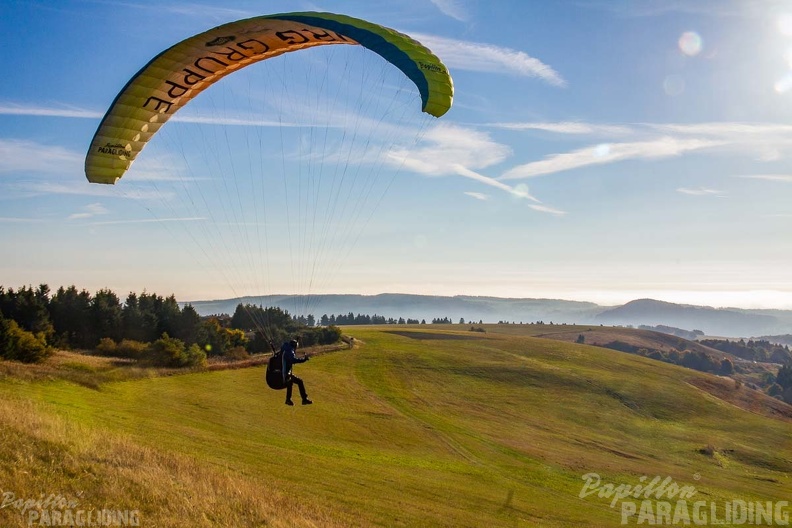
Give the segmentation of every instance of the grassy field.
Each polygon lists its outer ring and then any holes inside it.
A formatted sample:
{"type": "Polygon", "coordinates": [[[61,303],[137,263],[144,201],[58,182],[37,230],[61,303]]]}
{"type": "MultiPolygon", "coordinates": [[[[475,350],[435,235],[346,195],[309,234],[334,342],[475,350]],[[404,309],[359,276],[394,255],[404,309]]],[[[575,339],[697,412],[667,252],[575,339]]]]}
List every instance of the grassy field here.
{"type": "MultiPolygon", "coordinates": [[[[139,510],[141,526],[619,526],[621,506],[595,493],[581,498],[585,474],[597,473],[603,483],[634,485],[658,477],[696,488],[695,500],[714,501],[788,501],[792,484],[792,421],[762,415],[763,402],[738,406],[735,401],[754,401],[748,392],[730,400],[724,391],[748,391],[719,384],[718,378],[647,359],[600,348],[534,337],[520,326],[489,327],[485,333],[431,327],[347,328],[357,340],[356,348],[322,355],[297,368],[315,404],[308,407],[283,405],[284,393],[267,389],[261,367],[154,377],[137,374],[125,382],[106,363],[79,367],[79,357],[60,362],[90,378],[93,371],[102,383],[61,379],[56,374],[24,376],[19,367],[0,369],[0,490],[4,497],[35,499],[55,493],[71,499],[82,509],[139,510]]],[[[7,499],[0,511],[0,526],[27,526],[28,516],[7,499]]]]}

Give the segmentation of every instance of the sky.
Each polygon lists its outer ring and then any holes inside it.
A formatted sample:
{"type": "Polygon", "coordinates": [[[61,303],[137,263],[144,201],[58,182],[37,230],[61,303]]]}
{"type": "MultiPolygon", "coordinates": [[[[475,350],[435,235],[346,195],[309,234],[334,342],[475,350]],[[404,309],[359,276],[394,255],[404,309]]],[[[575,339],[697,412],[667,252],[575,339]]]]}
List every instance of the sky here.
{"type": "Polygon", "coordinates": [[[173,293],[181,301],[228,298],[246,294],[397,293],[567,299],[614,305],[643,297],[713,307],[792,308],[792,1],[577,0],[548,2],[513,0],[263,1],[5,0],[0,11],[0,284],[6,287],[41,284],[130,292],[173,293]],[[154,137],[116,186],[88,184],[84,171],[85,154],[99,122],[124,84],[159,52],[192,35],[238,19],[290,11],[328,11],[357,17],[404,32],[430,48],[449,68],[455,87],[453,107],[439,120],[414,111],[414,88],[378,56],[360,49],[294,52],[238,71],[190,103],[154,137]],[[397,118],[369,113],[371,106],[390,108],[397,99],[407,110],[397,118]]]}

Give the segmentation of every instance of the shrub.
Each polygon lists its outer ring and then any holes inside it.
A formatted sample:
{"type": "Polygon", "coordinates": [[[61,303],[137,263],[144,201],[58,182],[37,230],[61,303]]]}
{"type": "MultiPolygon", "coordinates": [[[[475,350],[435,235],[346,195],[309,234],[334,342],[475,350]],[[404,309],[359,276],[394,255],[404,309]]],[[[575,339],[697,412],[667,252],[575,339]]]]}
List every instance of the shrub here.
{"type": "Polygon", "coordinates": [[[226,351],[225,356],[226,358],[234,360],[240,360],[249,359],[250,356],[244,346],[236,346],[226,351]]]}
{"type": "MultiPolygon", "coordinates": [[[[196,344],[191,344],[187,349],[185,353],[186,362],[185,367],[202,367],[206,366],[207,362],[207,357],[205,352],[200,346],[196,344]]],[[[244,348],[241,349],[244,351],[244,348]]]]}
{"type": "Polygon", "coordinates": [[[187,348],[181,340],[169,337],[167,333],[164,333],[161,338],[151,344],[148,348],[148,357],[154,365],[165,367],[175,367],[173,368],[185,367],[202,366],[206,364],[206,354],[198,345],[194,344],[187,348]]]}
{"type": "Polygon", "coordinates": [[[95,350],[101,355],[113,357],[117,355],[117,345],[114,340],[106,337],[101,339],[95,350]]]}
{"type": "Polygon", "coordinates": [[[116,356],[118,357],[134,359],[142,359],[146,356],[149,345],[138,341],[127,339],[123,339],[116,347],[116,356]]]}
{"type": "Polygon", "coordinates": [[[45,336],[41,333],[36,335],[23,329],[14,320],[6,320],[0,316],[0,357],[5,359],[14,360],[27,363],[33,363],[42,361],[52,354],[52,350],[46,345],[45,336]]]}
{"type": "Polygon", "coordinates": [[[342,332],[340,328],[336,326],[330,326],[322,329],[320,340],[319,339],[320,344],[332,344],[338,342],[341,338],[342,332]]]}

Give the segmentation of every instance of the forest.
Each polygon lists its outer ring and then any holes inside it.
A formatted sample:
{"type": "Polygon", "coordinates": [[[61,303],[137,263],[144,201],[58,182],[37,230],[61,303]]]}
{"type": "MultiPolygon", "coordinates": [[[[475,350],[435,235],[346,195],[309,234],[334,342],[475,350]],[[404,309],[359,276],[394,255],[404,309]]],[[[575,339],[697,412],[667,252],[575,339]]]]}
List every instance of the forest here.
{"type": "Polygon", "coordinates": [[[152,293],[129,293],[123,303],[117,294],[106,288],[92,294],[75,286],[59,287],[53,294],[48,285],[42,284],[37,287],[25,286],[16,289],[0,286],[0,357],[25,362],[38,362],[49,356],[54,349],[82,350],[104,355],[139,360],[155,366],[170,367],[202,366],[212,356],[245,357],[250,354],[268,352],[290,336],[299,336],[304,346],[337,342],[342,335],[337,327],[310,327],[280,308],[239,305],[233,316],[225,314],[201,317],[191,305],[180,306],[173,295],[166,297],[152,293]]]}

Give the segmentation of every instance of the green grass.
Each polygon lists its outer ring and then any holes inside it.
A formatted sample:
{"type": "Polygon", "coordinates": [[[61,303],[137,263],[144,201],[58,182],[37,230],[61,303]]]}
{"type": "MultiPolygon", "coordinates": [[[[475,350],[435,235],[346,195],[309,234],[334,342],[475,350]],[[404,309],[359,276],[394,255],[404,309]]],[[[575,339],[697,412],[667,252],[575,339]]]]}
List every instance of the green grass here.
{"type": "MultiPolygon", "coordinates": [[[[709,377],[689,370],[609,350],[531,337],[512,328],[498,332],[449,334],[424,326],[412,338],[404,326],[399,335],[374,328],[349,328],[360,344],[357,348],[324,355],[296,367],[316,404],[309,407],[283,405],[284,393],[267,389],[261,367],[104,383],[95,388],[65,380],[20,379],[12,375],[0,381],[2,457],[13,462],[0,471],[0,488],[32,496],[50,492],[79,493],[85,503],[140,508],[145,525],[175,526],[617,526],[620,512],[595,495],[579,499],[584,473],[597,472],[605,482],[636,484],[641,476],[671,477],[680,485],[695,485],[700,500],[787,500],[792,486],[792,424],[743,410],[695,387],[689,380],[709,377]]],[[[0,525],[24,525],[18,512],[1,509],[0,525]]],[[[65,367],[89,376],[93,372],[70,361],[65,367]]]]}

